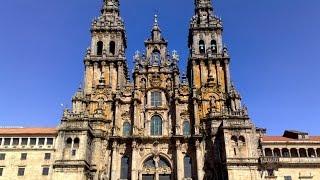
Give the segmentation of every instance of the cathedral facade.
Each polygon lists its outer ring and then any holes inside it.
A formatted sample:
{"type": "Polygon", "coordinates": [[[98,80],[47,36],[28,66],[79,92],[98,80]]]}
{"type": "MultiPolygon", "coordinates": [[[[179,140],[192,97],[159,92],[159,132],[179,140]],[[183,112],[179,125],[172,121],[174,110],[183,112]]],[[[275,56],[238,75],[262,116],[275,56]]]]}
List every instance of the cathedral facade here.
{"type": "Polygon", "coordinates": [[[320,179],[320,138],[296,131],[286,131],[283,136],[265,136],[265,129],[256,128],[248,115],[247,110],[241,103],[241,97],[231,82],[229,53],[223,42],[223,27],[222,20],[215,16],[211,0],[195,0],[195,13],[190,22],[188,39],[189,57],[186,61],[187,72],[181,72],[178,66],[179,56],[176,51],[169,52],[168,42],[162,35],[157,16],[155,17],[150,36],[144,43],[145,47],[144,53],[136,52],[134,56],[135,61],[131,81],[125,55],[127,46],[126,31],[120,13],[119,0],[104,0],[100,16],[92,22],[91,30],[92,40],[84,58],[84,86],[76,92],[72,99],[72,108],[64,111],[61,123],[57,128],[34,134],[34,130],[0,130],[0,177],[20,177],[23,168],[23,176],[29,165],[20,165],[18,160],[10,159],[18,164],[1,165],[1,153],[14,149],[9,153],[34,152],[52,154],[52,158],[42,162],[33,162],[33,169],[42,167],[42,176],[30,175],[25,179],[82,180],[237,180],[284,179],[288,180],[305,178],[320,179]],[[31,145],[31,139],[36,137],[35,144],[31,145]],[[27,139],[22,146],[23,138],[27,139]],[[39,145],[41,139],[46,139],[39,145]]]}

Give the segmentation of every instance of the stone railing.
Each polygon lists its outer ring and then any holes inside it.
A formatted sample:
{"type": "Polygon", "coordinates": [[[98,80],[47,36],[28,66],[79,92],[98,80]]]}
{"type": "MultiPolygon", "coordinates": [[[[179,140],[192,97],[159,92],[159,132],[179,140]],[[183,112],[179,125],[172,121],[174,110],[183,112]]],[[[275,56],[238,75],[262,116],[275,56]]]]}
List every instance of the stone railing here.
{"type": "Polygon", "coordinates": [[[280,159],[279,161],[279,157],[260,157],[260,162],[263,164],[275,164],[279,163],[280,159]]]}

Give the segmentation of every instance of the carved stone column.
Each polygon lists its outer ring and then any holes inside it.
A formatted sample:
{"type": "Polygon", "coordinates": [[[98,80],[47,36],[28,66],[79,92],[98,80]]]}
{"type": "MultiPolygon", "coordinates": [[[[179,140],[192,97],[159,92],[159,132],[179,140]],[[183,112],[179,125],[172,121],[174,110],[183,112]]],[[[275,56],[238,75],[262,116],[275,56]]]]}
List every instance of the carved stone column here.
{"type": "Polygon", "coordinates": [[[131,167],[132,169],[131,174],[131,178],[132,180],[137,179],[138,179],[138,168],[140,167],[137,167],[138,161],[137,157],[138,151],[138,147],[136,142],[134,140],[132,143],[132,161],[131,165],[132,163],[131,167]]]}
{"type": "Polygon", "coordinates": [[[177,172],[176,170],[177,174],[177,180],[183,180],[184,175],[183,162],[183,157],[181,147],[180,141],[177,141],[176,144],[176,160],[177,172]]]}
{"type": "Polygon", "coordinates": [[[227,87],[226,92],[228,92],[230,91],[231,84],[230,75],[229,60],[227,59],[224,60],[226,75],[226,89],[227,87]]]}
{"type": "Polygon", "coordinates": [[[117,150],[118,149],[117,146],[118,146],[117,142],[113,142],[112,151],[112,164],[111,171],[111,175],[110,179],[117,179],[117,163],[118,165],[117,150]]]}
{"type": "Polygon", "coordinates": [[[204,176],[204,172],[203,167],[204,169],[203,154],[201,144],[201,142],[197,141],[196,144],[196,150],[197,166],[197,174],[198,180],[203,180],[204,176]]]}

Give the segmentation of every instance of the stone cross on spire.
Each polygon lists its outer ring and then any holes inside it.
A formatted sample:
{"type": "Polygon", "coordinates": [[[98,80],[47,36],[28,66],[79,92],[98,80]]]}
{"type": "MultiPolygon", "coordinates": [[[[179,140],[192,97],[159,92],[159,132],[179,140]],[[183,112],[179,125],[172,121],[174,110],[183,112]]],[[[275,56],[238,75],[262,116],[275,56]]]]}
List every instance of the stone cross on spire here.
{"type": "Polygon", "coordinates": [[[154,22],[152,30],[152,37],[153,41],[160,41],[161,39],[161,30],[159,26],[158,19],[158,15],[156,15],[158,14],[154,15],[154,22]]]}

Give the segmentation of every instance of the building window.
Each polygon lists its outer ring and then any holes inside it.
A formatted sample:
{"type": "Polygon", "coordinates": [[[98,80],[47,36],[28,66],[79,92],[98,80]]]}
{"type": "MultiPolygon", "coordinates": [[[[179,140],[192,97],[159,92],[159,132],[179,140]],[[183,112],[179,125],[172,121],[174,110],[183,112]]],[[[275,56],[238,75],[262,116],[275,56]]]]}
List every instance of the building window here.
{"type": "Polygon", "coordinates": [[[45,145],[45,138],[39,138],[38,146],[39,145],[45,145]]]}
{"type": "Polygon", "coordinates": [[[30,138],[30,145],[36,145],[36,138],[30,138]]]}
{"type": "Polygon", "coordinates": [[[184,158],[184,178],[192,178],[192,161],[190,157],[191,156],[186,155],[184,158]]]}
{"type": "Polygon", "coordinates": [[[190,130],[191,132],[190,123],[189,121],[184,121],[183,126],[183,134],[184,136],[188,136],[191,134],[190,130]]]}
{"type": "Polygon", "coordinates": [[[217,53],[217,44],[215,40],[212,40],[211,43],[211,50],[213,53],[217,53]]]}
{"type": "Polygon", "coordinates": [[[304,148],[300,149],[299,148],[299,153],[300,157],[307,157],[307,153],[306,149],[302,149],[304,148]]]}
{"type": "Polygon", "coordinates": [[[47,138],[47,145],[53,145],[53,138],[47,138]]]}
{"type": "Polygon", "coordinates": [[[290,150],[291,156],[292,157],[299,157],[298,154],[298,153],[297,149],[292,149],[290,150]]]}
{"type": "Polygon", "coordinates": [[[11,138],[5,138],[4,140],[4,144],[5,146],[9,146],[11,143],[11,138]]]}
{"type": "Polygon", "coordinates": [[[26,160],[27,158],[27,153],[21,153],[20,161],[21,160],[26,160]]]}
{"type": "Polygon", "coordinates": [[[151,92],[151,106],[156,107],[157,107],[162,105],[162,98],[161,94],[162,96],[161,92],[151,92]]]}
{"type": "Polygon", "coordinates": [[[317,157],[320,157],[320,149],[319,147],[316,151],[317,153],[317,157]]]}
{"type": "Polygon", "coordinates": [[[0,176],[3,176],[3,167],[0,167],[0,176]]]}
{"type": "Polygon", "coordinates": [[[272,157],[273,156],[272,151],[270,148],[266,148],[265,151],[265,156],[268,157],[272,157]]]}
{"type": "Polygon", "coordinates": [[[71,156],[76,156],[76,150],[74,148],[71,153],[73,155],[71,156]]]}
{"type": "Polygon", "coordinates": [[[129,179],[129,158],[127,156],[123,156],[125,157],[122,157],[121,162],[121,175],[120,179],[129,179]]]}
{"type": "Polygon", "coordinates": [[[100,56],[102,55],[103,51],[103,43],[104,42],[101,41],[97,42],[97,55],[100,56]]]}
{"type": "Polygon", "coordinates": [[[42,172],[43,177],[44,176],[48,176],[49,174],[49,167],[43,167],[42,172]]]}
{"type": "Polygon", "coordinates": [[[200,54],[205,54],[205,42],[202,40],[200,40],[199,43],[199,50],[200,54]]]}
{"type": "Polygon", "coordinates": [[[131,126],[129,122],[125,122],[123,125],[123,136],[130,136],[131,134],[131,126]]]}
{"type": "Polygon", "coordinates": [[[144,166],[148,168],[155,168],[156,166],[154,161],[153,158],[150,158],[144,162],[144,166]]]}
{"type": "Polygon", "coordinates": [[[282,156],[285,157],[290,157],[290,154],[288,149],[286,148],[284,149],[282,149],[282,156]]]}
{"type": "Polygon", "coordinates": [[[12,145],[15,146],[19,145],[19,143],[20,139],[18,138],[13,138],[13,140],[12,145]]]}
{"type": "Polygon", "coordinates": [[[281,157],[281,153],[280,149],[276,148],[277,149],[274,149],[273,153],[274,151],[274,156],[277,157],[281,157]]]}
{"type": "Polygon", "coordinates": [[[24,176],[25,172],[25,167],[19,167],[18,170],[18,176],[24,176]]]}
{"type": "Polygon", "coordinates": [[[67,148],[71,148],[72,144],[72,138],[69,137],[66,141],[66,146],[67,148]]]}
{"type": "Polygon", "coordinates": [[[284,176],[284,180],[292,180],[292,177],[290,176],[284,176]]]}
{"type": "Polygon", "coordinates": [[[5,160],[5,158],[6,154],[2,153],[0,153],[0,160],[5,160]]]}
{"type": "Polygon", "coordinates": [[[158,136],[162,135],[162,120],[160,116],[153,116],[151,120],[151,135],[154,136],[158,136]]]}
{"type": "Polygon", "coordinates": [[[240,146],[244,146],[245,144],[245,140],[244,136],[240,136],[239,138],[238,145],[240,146]]]}
{"type": "Polygon", "coordinates": [[[80,140],[79,138],[75,138],[74,141],[73,149],[74,148],[79,148],[80,140]]]}
{"type": "Polygon", "coordinates": [[[115,42],[113,41],[111,41],[109,45],[109,52],[113,55],[115,55],[115,42]]]}
{"type": "Polygon", "coordinates": [[[2,144],[3,138],[0,138],[0,147],[2,144]]]}
{"type": "Polygon", "coordinates": [[[22,138],[21,143],[21,145],[27,145],[28,143],[28,138],[22,138]]]}
{"type": "Polygon", "coordinates": [[[315,158],[316,157],[315,150],[311,148],[309,148],[308,151],[308,156],[312,158],[315,158]]]}
{"type": "Polygon", "coordinates": [[[45,153],[44,159],[46,160],[50,160],[51,158],[51,153],[45,153]]]}

